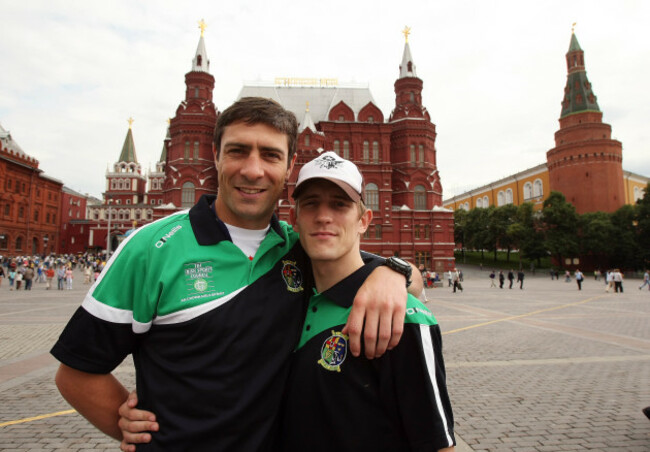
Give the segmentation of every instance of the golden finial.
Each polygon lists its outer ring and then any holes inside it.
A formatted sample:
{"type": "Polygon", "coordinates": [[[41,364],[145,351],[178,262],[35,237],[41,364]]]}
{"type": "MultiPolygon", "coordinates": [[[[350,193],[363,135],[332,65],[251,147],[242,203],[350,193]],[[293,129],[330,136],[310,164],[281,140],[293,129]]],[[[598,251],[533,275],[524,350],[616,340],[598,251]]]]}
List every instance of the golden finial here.
{"type": "Polygon", "coordinates": [[[201,37],[205,36],[204,35],[204,32],[207,27],[207,25],[204,20],[203,17],[198,23],[201,30],[201,37]]]}
{"type": "Polygon", "coordinates": [[[134,119],[131,117],[129,117],[127,121],[129,124],[129,129],[133,128],[132,127],[132,123],[133,125],[134,119]]]}
{"type": "Polygon", "coordinates": [[[309,112],[309,101],[306,101],[306,112],[309,112]]]}
{"type": "Polygon", "coordinates": [[[169,126],[171,122],[171,118],[168,118],[166,122],[167,122],[168,126],[169,126]]]}
{"type": "Polygon", "coordinates": [[[405,38],[405,42],[408,43],[408,37],[410,33],[411,28],[407,26],[405,26],[404,30],[401,32],[404,34],[405,38]]]}
{"type": "Polygon", "coordinates": [[[574,32],[574,30],[577,23],[575,21],[572,25],[572,35],[574,32]]]}

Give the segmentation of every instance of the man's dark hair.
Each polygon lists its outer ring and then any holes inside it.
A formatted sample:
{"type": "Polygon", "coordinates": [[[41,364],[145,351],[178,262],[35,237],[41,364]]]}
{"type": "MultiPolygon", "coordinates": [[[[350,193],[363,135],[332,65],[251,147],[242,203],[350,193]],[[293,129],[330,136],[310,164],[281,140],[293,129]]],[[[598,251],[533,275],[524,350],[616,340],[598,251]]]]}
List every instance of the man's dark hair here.
{"type": "Polygon", "coordinates": [[[250,125],[261,123],[269,126],[282,133],[287,134],[288,146],[288,163],[296,152],[297,140],[298,123],[294,114],[284,108],[277,102],[271,99],[259,97],[245,97],[240,99],[221,113],[217,120],[213,139],[217,155],[219,155],[221,141],[225,128],[232,123],[240,121],[250,125]]]}

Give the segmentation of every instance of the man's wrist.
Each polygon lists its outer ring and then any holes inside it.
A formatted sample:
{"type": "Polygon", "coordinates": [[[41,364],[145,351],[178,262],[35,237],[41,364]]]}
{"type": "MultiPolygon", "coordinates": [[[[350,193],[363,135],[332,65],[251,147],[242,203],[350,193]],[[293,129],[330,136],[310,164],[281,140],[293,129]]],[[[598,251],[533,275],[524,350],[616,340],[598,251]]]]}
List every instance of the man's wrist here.
{"type": "Polygon", "coordinates": [[[411,285],[412,281],[411,277],[412,275],[412,269],[411,265],[407,262],[397,257],[390,257],[385,260],[383,264],[392,270],[403,275],[406,280],[406,286],[407,288],[411,285]]]}

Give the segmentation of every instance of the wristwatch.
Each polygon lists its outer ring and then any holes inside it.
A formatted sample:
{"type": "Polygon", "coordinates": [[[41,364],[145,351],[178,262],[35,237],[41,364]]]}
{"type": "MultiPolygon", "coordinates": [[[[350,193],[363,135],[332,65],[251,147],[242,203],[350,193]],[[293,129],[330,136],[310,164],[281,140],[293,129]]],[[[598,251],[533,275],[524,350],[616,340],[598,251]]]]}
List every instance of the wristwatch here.
{"type": "Polygon", "coordinates": [[[412,274],[412,269],[411,265],[407,262],[397,257],[393,256],[385,260],[383,264],[390,268],[392,270],[405,276],[406,280],[406,287],[408,288],[412,282],[411,278],[412,274]]]}

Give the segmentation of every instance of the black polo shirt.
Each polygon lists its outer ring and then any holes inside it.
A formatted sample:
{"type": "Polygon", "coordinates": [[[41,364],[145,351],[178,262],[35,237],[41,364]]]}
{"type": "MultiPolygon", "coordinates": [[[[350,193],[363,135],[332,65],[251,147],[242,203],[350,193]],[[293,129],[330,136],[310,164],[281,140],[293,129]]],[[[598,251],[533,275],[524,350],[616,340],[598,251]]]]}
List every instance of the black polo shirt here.
{"type": "Polygon", "coordinates": [[[403,336],[398,346],[378,359],[354,358],[348,351],[348,337],[340,332],[347,320],[355,293],[373,268],[366,265],[322,294],[314,293],[310,300],[300,342],[294,356],[283,411],[282,430],[283,452],[350,451],[433,451],[454,445],[453,417],[446,385],[440,329],[430,311],[414,297],[409,296],[403,336]]]}
{"type": "Polygon", "coordinates": [[[305,310],[304,277],[310,269],[297,237],[290,226],[273,218],[270,229],[252,261],[233,244],[225,226],[216,216],[212,207],[214,197],[204,196],[191,210],[177,213],[138,229],[117,250],[52,349],[52,354],[63,363],[78,370],[94,373],[109,373],[129,354],[133,354],[140,408],[155,412],[161,430],[153,433],[151,443],[137,446],[138,450],[177,451],[272,451],[279,409],[289,367],[289,360],[299,336],[305,310]]]}

